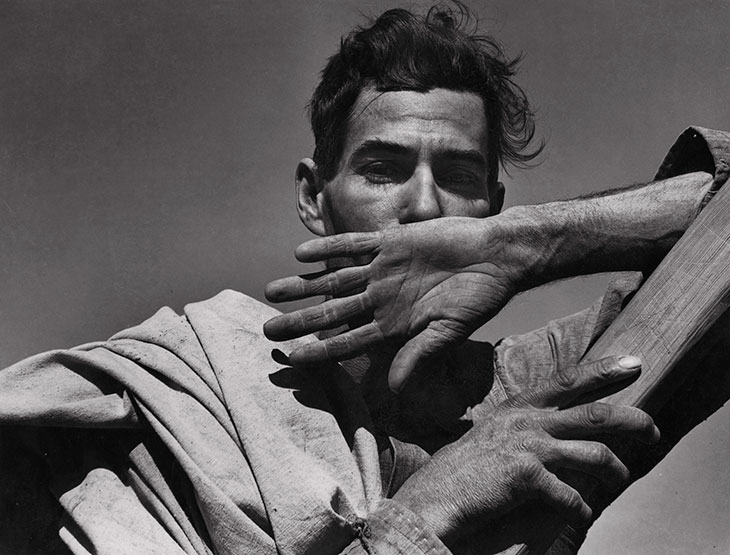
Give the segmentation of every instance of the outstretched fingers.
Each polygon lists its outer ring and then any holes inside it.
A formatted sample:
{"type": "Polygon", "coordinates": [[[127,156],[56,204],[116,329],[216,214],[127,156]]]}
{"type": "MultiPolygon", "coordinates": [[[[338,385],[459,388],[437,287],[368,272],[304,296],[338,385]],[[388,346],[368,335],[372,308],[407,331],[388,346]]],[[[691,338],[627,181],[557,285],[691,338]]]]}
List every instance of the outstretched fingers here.
{"type": "Polygon", "coordinates": [[[343,298],[335,298],[315,306],[302,309],[275,317],[264,324],[264,333],[270,339],[279,341],[291,339],[315,332],[334,328],[357,318],[361,318],[372,311],[372,305],[369,297],[365,292],[356,295],[343,298]]]}
{"type": "Polygon", "coordinates": [[[299,276],[295,276],[278,279],[269,283],[265,289],[265,297],[272,302],[281,302],[298,300],[315,296],[329,295],[334,296],[343,296],[362,289],[367,284],[371,274],[370,267],[366,265],[349,267],[334,270],[330,270],[299,276]]]}
{"type": "Polygon", "coordinates": [[[349,257],[362,256],[376,253],[380,245],[380,234],[376,232],[365,232],[361,233],[348,233],[329,236],[313,239],[298,246],[295,253],[296,258],[302,262],[316,262],[338,257],[349,257]]]}
{"type": "Polygon", "coordinates": [[[383,342],[383,335],[376,323],[370,323],[347,332],[325,339],[307,344],[294,350],[289,356],[290,363],[297,365],[329,360],[346,360],[364,352],[371,347],[383,342]]]}

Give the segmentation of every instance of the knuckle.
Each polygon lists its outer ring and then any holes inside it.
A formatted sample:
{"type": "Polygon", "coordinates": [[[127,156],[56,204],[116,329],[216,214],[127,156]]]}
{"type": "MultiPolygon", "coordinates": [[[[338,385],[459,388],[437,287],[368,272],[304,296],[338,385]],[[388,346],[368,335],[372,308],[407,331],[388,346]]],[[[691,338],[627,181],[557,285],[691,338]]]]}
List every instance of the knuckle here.
{"type": "Polygon", "coordinates": [[[309,289],[313,295],[323,295],[329,292],[331,287],[331,283],[332,279],[330,275],[322,279],[312,281],[309,285],[309,289]]]}
{"type": "Polygon", "coordinates": [[[326,321],[331,310],[327,307],[323,305],[322,313],[314,310],[310,311],[305,311],[301,312],[302,320],[305,329],[309,329],[314,326],[317,326],[321,321],[326,321]]]}
{"type": "Polygon", "coordinates": [[[375,238],[370,234],[363,234],[359,236],[355,242],[360,248],[372,248],[375,238]]]}
{"type": "Polygon", "coordinates": [[[352,252],[356,247],[356,242],[351,234],[347,234],[343,236],[342,243],[343,248],[347,252],[352,252]]]}
{"type": "Polygon", "coordinates": [[[532,428],[532,419],[528,417],[528,415],[521,411],[511,411],[507,413],[506,419],[509,427],[510,428],[516,431],[526,431],[532,428]]]}
{"type": "Polygon", "coordinates": [[[641,410],[637,409],[636,416],[637,423],[642,430],[649,430],[653,429],[655,424],[653,419],[650,415],[645,412],[641,410]]]}
{"type": "Polygon", "coordinates": [[[525,454],[524,454],[516,458],[515,474],[516,480],[524,489],[531,489],[540,479],[543,469],[542,465],[535,457],[525,454]]]}
{"type": "Polygon", "coordinates": [[[523,454],[531,454],[535,452],[534,445],[532,439],[529,435],[519,434],[511,440],[510,445],[511,449],[515,452],[520,454],[519,457],[523,454]]]}
{"type": "Polygon", "coordinates": [[[332,357],[338,357],[348,353],[350,341],[347,335],[339,335],[328,339],[326,343],[327,351],[328,355],[332,357]]]}
{"type": "Polygon", "coordinates": [[[321,342],[316,342],[307,344],[297,349],[290,355],[290,359],[296,357],[303,363],[314,362],[326,359],[327,357],[326,345],[321,342]]]}
{"type": "Polygon", "coordinates": [[[322,294],[333,292],[337,290],[340,284],[339,275],[334,272],[333,273],[327,274],[324,278],[320,283],[320,290],[322,294]]]}
{"type": "Polygon", "coordinates": [[[329,254],[333,252],[337,252],[341,250],[344,245],[344,242],[342,236],[332,236],[327,238],[326,243],[326,247],[329,254]]]}
{"type": "Polygon", "coordinates": [[[587,518],[583,515],[584,511],[584,502],[579,493],[571,489],[571,490],[567,492],[564,499],[566,510],[577,519],[581,521],[587,518]]]}
{"type": "Polygon", "coordinates": [[[613,463],[615,458],[613,452],[604,444],[598,443],[594,449],[594,460],[598,465],[605,466],[613,463]]]}
{"type": "Polygon", "coordinates": [[[343,234],[341,235],[333,236],[332,240],[330,241],[328,246],[330,255],[341,255],[348,252],[351,248],[352,241],[348,234],[343,234]]]}
{"type": "Polygon", "coordinates": [[[603,359],[596,363],[597,368],[595,372],[596,376],[602,380],[608,380],[612,379],[615,375],[615,369],[616,361],[614,357],[603,359]]]}
{"type": "Polygon", "coordinates": [[[513,397],[509,397],[498,406],[495,412],[497,414],[504,416],[508,415],[510,411],[520,409],[524,405],[524,401],[522,396],[517,396],[513,397]]]}
{"type": "Polygon", "coordinates": [[[540,462],[544,461],[550,450],[550,446],[546,443],[544,438],[539,435],[533,434],[526,434],[521,438],[520,445],[523,451],[537,458],[540,462]]]}
{"type": "Polygon", "coordinates": [[[343,304],[343,308],[345,313],[349,315],[355,314],[362,309],[362,301],[357,297],[353,298],[347,298],[343,304]]]}
{"type": "Polygon", "coordinates": [[[349,290],[356,286],[359,278],[358,273],[359,272],[353,271],[349,272],[343,272],[339,280],[332,284],[333,287],[340,287],[345,290],[349,290]]]}
{"type": "Polygon", "coordinates": [[[580,496],[576,491],[571,488],[564,488],[562,495],[562,500],[565,508],[571,511],[578,510],[582,504],[582,500],[580,496]]]}
{"type": "Polygon", "coordinates": [[[587,420],[590,425],[597,427],[605,426],[610,420],[612,413],[611,407],[604,403],[592,403],[587,405],[586,404],[585,415],[587,420]]]}
{"type": "Polygon", "coordinates": [[[569,390],[576,386],[579,380],[579,376],[580,374],[576,366],[571,366],[555,373],[553,379],[554,384],[561,390],[569,390]]]}

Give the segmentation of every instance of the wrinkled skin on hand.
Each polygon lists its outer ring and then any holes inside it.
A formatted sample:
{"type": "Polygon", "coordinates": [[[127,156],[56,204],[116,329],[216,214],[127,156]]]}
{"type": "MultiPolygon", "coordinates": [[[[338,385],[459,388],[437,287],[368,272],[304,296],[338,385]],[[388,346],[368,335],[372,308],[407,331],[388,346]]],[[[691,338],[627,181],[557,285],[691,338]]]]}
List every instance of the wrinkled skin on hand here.
{"type": "Polygon", "coordinates": [[[267,336],[275,340],[284,340],[350,323],[349,331],[299,348],[290,354],[291,363],[308,363],[327,359],[344,360],[385,342],[394,343],[400,348],[391,365],[389,379],[390,388],[398,392],[420,363],[434,354],[459,343],[499,312],[516,292],[522,268],[494,217],[484,220],[469,218],[443,218],[366,233],[351,233],[320,238],[303,244],[296,251],[297,258],[304,262],[328,261],[340,257],[369,260],[364,264],[297,277],[284,278],[270,283],[265,290],[267,299],[274,302],[287,301],[322,295],[335,297],[316,306],[299,310],[270,320],[263,328],[267,336]]]}
{"type": "Polygon", "coordinates": [[[418,513],[447,545],[456,545],[474,534],[480,534],[479,546],[485,550],[488,546],[496,552],[516,543],[521,543],[544,523],[544,512],[530,510],[528,503],[536,500],[548,505],[570,522],[584,524],[591,519],[592,511],[579,492],[562,480],[563,471],[574,471],[592,476],[611,490],[619,488],[630,478],[627,468],[605,444],[589,439],[599,434],[628,437],[647,443],[659,441],[659,432],[649,416],[638,408],[616,406],[598,402],[572,406],[581,395],[594,397],[609,385],[624,387],[638,377],[641,362],[634,357],[610,358],[556,373],[552,381],[538,389],[507,400],[495,409],[476,418],[474,427],[458,440],[437,451],[427,464],[412,475],[393,498],[418,513]]]}

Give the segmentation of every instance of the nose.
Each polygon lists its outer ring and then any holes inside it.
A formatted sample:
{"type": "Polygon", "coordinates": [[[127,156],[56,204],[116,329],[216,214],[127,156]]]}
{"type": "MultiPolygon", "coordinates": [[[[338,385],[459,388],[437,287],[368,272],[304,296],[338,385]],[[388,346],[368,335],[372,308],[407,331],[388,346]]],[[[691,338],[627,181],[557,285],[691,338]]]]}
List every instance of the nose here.
{"type": "Polygon", "coordinates": [[[409,181],[404,184],[402,196],[400,202],[399,223],[405,224],[437,218],[442,215],[442,209],[440,203],[438,186],[430,169],[426,167],[418,168],[409,181]]]}

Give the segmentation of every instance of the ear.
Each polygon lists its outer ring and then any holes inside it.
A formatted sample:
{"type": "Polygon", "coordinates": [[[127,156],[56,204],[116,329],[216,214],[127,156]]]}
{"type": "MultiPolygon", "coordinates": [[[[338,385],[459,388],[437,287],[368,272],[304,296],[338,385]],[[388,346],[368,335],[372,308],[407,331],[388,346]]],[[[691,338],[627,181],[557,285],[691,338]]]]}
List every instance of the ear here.
{"type": "Polygon", "coordinates": [[[505,188],[502,182],[498,181],[490,186],[489,192],[490,202],[490,215],[494,215],[498,214],[501,210],[504,202],[505,188]]]}
{"type": "Polygon", "coordinates": [[[320,236],[326,235],[326,230],[323,206],[323,196],[322,194],[323,184],[317,174],[315,164],[313,160],[309,158],[305,158],[298,163],[295,175],[295,184],[297,200],[297,208],[300,219],[305,226],[313,233],[320,236]]]}

